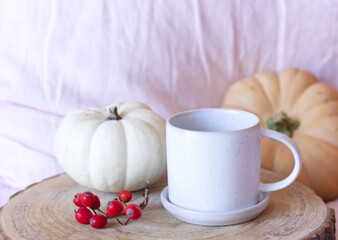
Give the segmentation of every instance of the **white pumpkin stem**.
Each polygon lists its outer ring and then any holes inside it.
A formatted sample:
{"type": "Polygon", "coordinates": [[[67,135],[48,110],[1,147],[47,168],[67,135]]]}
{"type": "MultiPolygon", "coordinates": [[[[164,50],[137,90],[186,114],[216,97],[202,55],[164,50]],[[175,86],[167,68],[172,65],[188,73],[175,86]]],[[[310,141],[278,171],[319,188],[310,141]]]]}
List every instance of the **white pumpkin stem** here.
{"type": "Polygon", "coordinates": [[[107,120],[120,120],[122,119],[120,115],[118,113],[117,107],[115,106],[110,108],[109,109],[110,114],[109,115],[106,119],[107,120]]]}
{"type": "Polygon", "coordinates": [[[272,130],[274,130],[284,134],[290,137],[292,137],[294,131],[298,128],[299,124],[299,121],[295,119],[290,118],[286,113],[282,112],[278,112],[278,113],[271,117],[266,120],[267,127],[272,130]]]}

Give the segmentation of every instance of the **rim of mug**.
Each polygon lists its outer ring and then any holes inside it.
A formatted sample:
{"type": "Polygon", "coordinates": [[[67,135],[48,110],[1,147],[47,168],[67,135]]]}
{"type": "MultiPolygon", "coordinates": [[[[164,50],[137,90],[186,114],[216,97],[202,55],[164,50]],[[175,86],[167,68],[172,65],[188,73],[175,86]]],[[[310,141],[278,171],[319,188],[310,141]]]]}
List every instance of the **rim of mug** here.
{"type": "Polygon", "coordinates": [[[228,132],[229,133],[245,131],[254,128],[258,125],[260,126],[260,118],[256,115],[248,111],[238,109],[226,108],[203,108],[199,109],[196,109],[179,112],[172,115],[166,121],[169,126],[181,131],[189,132],[204,133],[216,133],[214,134],[220,133],[224,133],[228,132]],[[256,123],[248,127],[238,129],[234,130],[220,131],[213,131],[197,130],[193,130],[179,127],[175,126],[172,122],[172,120],[180,116],[188,114],[195,112],[199,112],[200,111],[225,111],[242,112],[250,115],[256,118],[256,123]]]}

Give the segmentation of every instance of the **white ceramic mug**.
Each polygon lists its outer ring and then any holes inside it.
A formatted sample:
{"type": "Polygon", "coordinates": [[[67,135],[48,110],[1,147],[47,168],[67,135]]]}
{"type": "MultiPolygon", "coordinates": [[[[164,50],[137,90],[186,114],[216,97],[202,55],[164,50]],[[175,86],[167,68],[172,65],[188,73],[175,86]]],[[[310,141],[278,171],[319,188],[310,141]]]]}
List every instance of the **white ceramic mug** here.
{"type": "Polygon", "coordinates": [[[167,120],[166,132],[168,184],[168,196],[170,202],[180,207],[191,210],[205,212],[215,212],[236,210],[255,205],[258,200],[259,193],[279,190],[288,186],[297,178],[301,168],[301,154],[295,142],[284,134],[261,127],[259,118],[255,115],[246,111],[229,109],[200,109],[179,113],[172,116],[167,120]],[[261,157],[260,153],[262,136],[277,140],[289,147],[293,154],[295,159],[294,169],[288,177],[278,182],[265,184],[260,182],[261,157]]]}

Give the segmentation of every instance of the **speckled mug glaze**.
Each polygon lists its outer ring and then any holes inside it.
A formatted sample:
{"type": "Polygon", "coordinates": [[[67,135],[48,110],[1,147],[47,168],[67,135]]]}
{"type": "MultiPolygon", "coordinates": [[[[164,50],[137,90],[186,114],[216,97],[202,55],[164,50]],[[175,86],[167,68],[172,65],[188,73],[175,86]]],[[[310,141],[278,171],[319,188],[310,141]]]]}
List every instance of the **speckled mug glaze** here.
{"type": "Polygon", "coordinates": [[[200,109],[179,113],[172,116],[167,120],[166,130],[168,185],[168,196],[170,202],[180,207],[196,211],[209,212],[232,211],[257,204],[259,193],[279,190],[286,187],[296,179],[301,169],[301,156],[298,148],[292,139],[275,131],[269,130],[261,127],[259,118],[254,114],[240,110],[226,109],[200,109]],[[262,136],[277,140],[289,147],[293,154],[295,159],[294,169],[288,177],[281,181],[274,183],[264,184],[260,182],[260,169],[261,165],[260,158],[261,140],[262,136]]]}

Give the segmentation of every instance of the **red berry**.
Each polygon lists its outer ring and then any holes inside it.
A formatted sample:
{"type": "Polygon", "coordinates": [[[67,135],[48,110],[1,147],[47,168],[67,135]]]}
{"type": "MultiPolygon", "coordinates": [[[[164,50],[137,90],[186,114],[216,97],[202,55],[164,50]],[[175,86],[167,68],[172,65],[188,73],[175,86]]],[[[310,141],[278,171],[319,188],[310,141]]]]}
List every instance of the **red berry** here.
{"type": "Polygon", "coordinates": [[[107,223],[107,219],[104,215],[100,214],[96,214],[98,215],[94,215],[90,220],[90,223],[93,228],[103,228],[107,223]]]}
{"type": "Polygon", "coordinates": [[[73,199],[73,203],[77,206],[79,207],[83,207],[82,203],[81,202],[81,196],[82,194],[81,193],[77,193],[74,197],[73,199]]]}
{"type": "Polygon", "coordinates": [[[101,208],[100,207],[100,200],[98,196],[96,195],[94,195],[95,203],[93,204],[91,208],[94,210],[101,208]]]}
{"type": "Polygon", "coordinates": [[[84,207],[80,207],[77,211],[76,209],[75,217],[77,221],[83,224],[89,224],[89,222],[93,215],[90,210],[84,207]]]}
{"type": "Polygon", "coordinates": [[[129,219],[134,220],[135,220],[141,217],[142,213],[142,211],[140,207],[138,205],[134,204],[129,204],[125,209],[125,214],[129,219]]]}
{"type": "Polygon", "coordinates": [[[87,191],[81,194],[81,202],[84,207],[92,207],[94,205],[95,201],[95,199],[93,193],[92,193],[88,191],[87,191]]]}
{"type": "Polygon", "coordinates": [[[128,190],[124,190],[120,192],[118,196],[119,200],[122,202],[127,203],[131,201],[132,197],[132,196],[131,192],[127,191],[128,190]]]}
{"type": "Polygon", "coordinates": [[[117,200],[113,200],[113,201],[108,202],[106,209],[107,214],[111,217],[115,217],[119,215],[123,212],[124,208],[124,206],[121,202],[117,200]]]}

